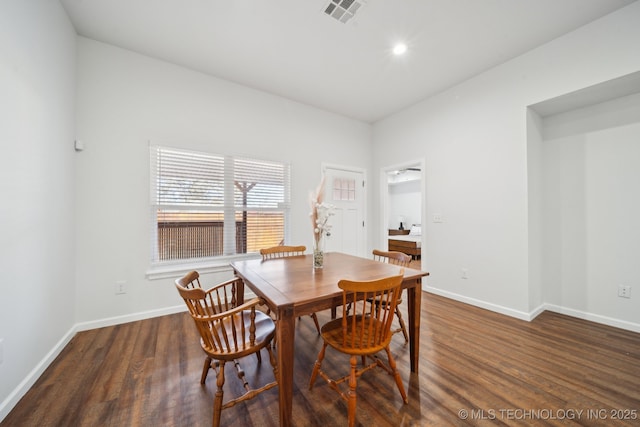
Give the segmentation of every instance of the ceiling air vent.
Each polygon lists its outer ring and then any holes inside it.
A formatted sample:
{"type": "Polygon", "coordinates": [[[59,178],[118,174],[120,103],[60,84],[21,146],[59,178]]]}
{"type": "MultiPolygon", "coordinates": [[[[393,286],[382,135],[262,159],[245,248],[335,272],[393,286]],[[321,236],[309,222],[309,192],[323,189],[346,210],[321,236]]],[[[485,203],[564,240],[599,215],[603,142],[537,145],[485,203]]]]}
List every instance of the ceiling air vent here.
{"type": "Polygon", "coordinates": [[[346,23],[353,18],[357,11],[359,10],[363,3],[362,1],[354,0],[330,0],[327,6],[324,11],[324,13],[343,23],[346,23]]]}

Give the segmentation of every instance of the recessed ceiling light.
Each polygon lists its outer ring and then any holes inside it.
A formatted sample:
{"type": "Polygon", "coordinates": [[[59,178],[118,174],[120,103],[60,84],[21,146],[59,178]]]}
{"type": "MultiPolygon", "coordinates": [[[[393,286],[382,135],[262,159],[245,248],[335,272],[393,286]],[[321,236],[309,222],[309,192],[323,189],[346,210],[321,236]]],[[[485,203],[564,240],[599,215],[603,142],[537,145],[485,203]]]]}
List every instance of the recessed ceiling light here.
{"type": "Polygon", "coordinates": [[[399,43],[395,45],[393,49],[393,53],[396,55],[400,55],[404,54],[407,50],[407,45],[403,43],[399,43]]]}

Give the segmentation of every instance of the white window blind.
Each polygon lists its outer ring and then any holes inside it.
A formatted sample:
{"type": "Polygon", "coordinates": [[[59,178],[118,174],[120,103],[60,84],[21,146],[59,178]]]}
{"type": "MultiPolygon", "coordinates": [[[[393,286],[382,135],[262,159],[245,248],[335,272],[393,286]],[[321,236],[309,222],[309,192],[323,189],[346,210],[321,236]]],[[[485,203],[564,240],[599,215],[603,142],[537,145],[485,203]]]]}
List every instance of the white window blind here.
{"type": "Polygon", "coordinates": [[[150,150],[151,160],[152,262],[190,260],[228,255],[257,252],[260,248],[277,245],[284,241],[290,202],[290,176],[289,167],[286,163],[212,154],[158,146],[152,146],[150,150]]]}

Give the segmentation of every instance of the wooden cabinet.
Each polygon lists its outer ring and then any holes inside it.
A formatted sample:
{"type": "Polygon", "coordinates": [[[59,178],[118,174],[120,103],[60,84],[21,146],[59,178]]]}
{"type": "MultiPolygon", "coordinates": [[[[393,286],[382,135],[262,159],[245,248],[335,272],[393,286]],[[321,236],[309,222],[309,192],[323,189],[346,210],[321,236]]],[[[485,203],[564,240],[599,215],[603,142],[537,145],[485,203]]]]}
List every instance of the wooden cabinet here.
{"type": "Polygon", "coordinates": [[[421,249],[417,246],[416,242],[397,240],[390,238],[388,242],[388,247],[389,251],[396,251],[405,253],[412,256],[413,260],[419,258],[421,254],[421,249]]]}
{"type": "Polygon", "coordinates": [[[402,252],[412,256],[412,259],[419,259],[421,254],[420,243],[420,236],[409,236],[411,230],[405,230],[389,229],[388,250],[402,252]],[[394,238],[394,236],[403,236],[399,237],[394,238]]]}
{"type": "Polygon", "coordinates": [[[403,230],[393,229],[389,229],[388,232],[390,236],[397,235],[408,235],[410,231],[411,230],[403,230]]]}

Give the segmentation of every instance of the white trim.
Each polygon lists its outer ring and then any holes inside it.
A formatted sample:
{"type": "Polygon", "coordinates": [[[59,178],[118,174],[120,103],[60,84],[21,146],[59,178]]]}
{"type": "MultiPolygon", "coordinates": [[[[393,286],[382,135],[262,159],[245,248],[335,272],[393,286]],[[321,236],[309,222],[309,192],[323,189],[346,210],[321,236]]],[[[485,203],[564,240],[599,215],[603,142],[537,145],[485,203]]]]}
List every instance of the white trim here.
{"type": "MultiPolygon", "coordinates": [[[[178,313],[187,311],[187,307],[183,304],[175,306],[135,313],[127,315],[118,316],[91,321],[75,324],[76,332],[84,331],[127,323],[178,313]]],[[[245,288],[245,299],[250,299],[256,296],[250,289],[245,288]]]]}
{"type": "Polygon", "coordinates": [[[196,270],[201,274],[217,273],[222,272],[230,272],[232,270],[229,264],[234,261],[241,260],[257,259],[261,256],[255,252],[251,254],[240,254],[229,256],[224,256],[189,262],[169,263],[159,263],[151,265],[145,274],[147,279],[152,280],[171,278],[176,278],[181,276],[190,271],[196,270]]]}
{"type": "Polygon", "coordinates": [[[28,391],[71,340],[76,332],[75,324],[53,347],[44,357],[27,375],[9,395],[0,404],[0,422],[6,417],[28,391]]]}
{"type": "Polygon", "coordinates": [[[148,319],[173,314],[186,311],[186,306],[183,304],[165,308],[140,312],[131,314],[100,319],[92,321],[77,323],[75,326],[76,332],[80,332],[99,328],[111,326],[148,319]]]}
{"type": "Polygon", "coordinates": [[[323,173],[328,169],[340,170],[350,172],[362,173],[366,178],[366,169],[364,168],[353,166],[349,166],[337,164],[322,162],[321,165],[321,170],[323,173]]]}
{"type": "Polygon", "coordinates": [[[582,311],[546,303],[542,304],[530,312],[526,312],[515,310],[502,306],[484,301],[449,292],[441,289],[423,285],[423,289],[428,292],[478,307],[523,320],[527,321],[531,321],[545,311],[549,311],[609,326],[634,332],[640,333],[640,324],[582,311]]]}
{"type": "Polygon", "coordinates": [[[595,314],[573,309],[545,303],[543,308],[546,310],[593,322],[631,331],[640,333],[640,324],[617,319],[606,316],[595,314]]]}
{"type": "Polygon", "coordinates": [[[522,320],[531,321],[533,318],[530,313],[512,309],[507,307],[472,298],[457,294],[430,286],[423,286],[423,289],[428,292],[475,306],[522,320]]]}
{"type": "Polygon", "coordinates": [[[542,304],[536,308],[529,313],[530,319],[531,320],[535,319],[535,318],[546,310],[545,305],[546,304],[542,304]]]}

